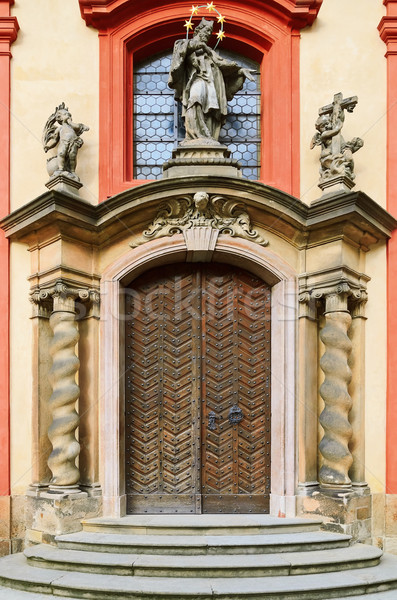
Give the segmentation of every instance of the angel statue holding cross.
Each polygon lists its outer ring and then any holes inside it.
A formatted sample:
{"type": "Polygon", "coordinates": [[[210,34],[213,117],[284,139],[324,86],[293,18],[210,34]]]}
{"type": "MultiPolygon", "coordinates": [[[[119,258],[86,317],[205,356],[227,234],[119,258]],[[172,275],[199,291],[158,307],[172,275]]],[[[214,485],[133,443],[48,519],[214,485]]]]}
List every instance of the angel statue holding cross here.
{"type": "Polygon", "coordinates": [[[320,108],[319,115],[315,125],[317,130],[311,142],[311,149],[318,145],[321,146],[320,165],[320,177],[319,188],[327,187],[327,183],[337,177],[343,177],[346,183],[350,189],[354,185],[353,180],[355,180],[353,154],[361,148],[364,143],[362,139],[358,137],[346,142],[341,134],[341,131],[344,123],[345,115],[344,111],[352,112],[357,104],[358,100],[356,96],[343,99],[343,94],[339,93],[334,95],[334,100],[332,104],[320,108]]]}

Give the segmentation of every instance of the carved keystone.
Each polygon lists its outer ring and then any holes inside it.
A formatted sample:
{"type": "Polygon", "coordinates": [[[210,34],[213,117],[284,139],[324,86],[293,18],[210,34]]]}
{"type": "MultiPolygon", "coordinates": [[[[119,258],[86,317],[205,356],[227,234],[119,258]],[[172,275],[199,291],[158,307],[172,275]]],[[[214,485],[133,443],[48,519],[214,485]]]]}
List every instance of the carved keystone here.
{"type": "Polygon", "coordinates": [[[201,191],[192,196],[185,196],[168,200],[161,205],[155,219],[143,233],[143,239],[130,245],[134,247],[150,240],[182,233],[187,241],[188,248],[202,240],[207,246],[199,249],[214,251],[217,235],[228,235],[252,241],[261,245],[266,246],[269,242],[261,236],[259,232],[252,228],[250,218],[245,205],[241,202],[216,195],[211,197],[205,192],[201,191]],[[206,233],[193,233],[193,230],[201,230],[206,233]],[[209,233],[212,229],[214,234],[209,233]]]}

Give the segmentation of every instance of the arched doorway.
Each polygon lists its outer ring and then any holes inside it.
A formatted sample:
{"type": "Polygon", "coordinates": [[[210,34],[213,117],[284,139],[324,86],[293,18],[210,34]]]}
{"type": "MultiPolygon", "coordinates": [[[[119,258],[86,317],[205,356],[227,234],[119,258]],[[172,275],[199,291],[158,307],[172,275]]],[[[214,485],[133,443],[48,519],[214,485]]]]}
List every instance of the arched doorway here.
{"type": "Polygon", "coordinates": [[[271,427],[270,416],[270,336],[271,288],[259,277],[239,268],[222,264],[188,264],[184,263],[152,269],[134,280],[126,293],[125,366],[125,477],[128,513],[269,512],[271,427]]]}

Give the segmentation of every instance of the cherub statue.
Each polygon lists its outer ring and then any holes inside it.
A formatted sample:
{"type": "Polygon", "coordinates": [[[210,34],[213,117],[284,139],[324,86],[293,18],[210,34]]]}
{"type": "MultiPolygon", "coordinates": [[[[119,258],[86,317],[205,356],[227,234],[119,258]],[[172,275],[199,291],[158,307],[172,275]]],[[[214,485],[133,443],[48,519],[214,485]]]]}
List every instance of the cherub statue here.
{"type": "Polygon", "coordinates": [[[236,63],[223,58],[207,45],[213,30],[214,23],[203,18],[199,25],[195,28],[192,40],[179,40],[175,42],[168,85],[175,90],[175,96],[182,104],[182,115],[185,121],[186,137],[182,145],[191,143],[217,144],[221,127],[225,121],[227,113],[227,104],[242,87],[246,78],[254,80],[252,73],[249,69],[243,68],[236,63]]]}
{"type": "Polygon", "coordinates": [[[60,175],[64,175],[79,182],[79,177],[75,174],[78,150],[84,143],[80,136],[84,131],[88,131],[89,127],[81,123],[76,124],[72,122],[72,117],[64,102],[56,108],[54,113],[49,117],[44,128],[43,135],[43,145],[45,153],[58,145],[57,155],[47,160],[47,169],[50,176],[53,177],[60,175]]]}
{"type": "Polygon", "coordinates": [[[312,149],[318,145],[321,146],[320,165],[320,184],[333,177],[340,176],[344,176],[353,180],[355,179],[354,168],[353,153],[360,149],[364,143],[362,139],[357,136],[348,142],[346,142],[341,134],[345,116],[344,109],[351,113],[357,103],[357,98],[355,97],[344,99],[341,94],[335,94],[333,103],[320,109],[320,115],[317,120],[315,126],[317,131],[312,139],[310,147],[312,149]]]}

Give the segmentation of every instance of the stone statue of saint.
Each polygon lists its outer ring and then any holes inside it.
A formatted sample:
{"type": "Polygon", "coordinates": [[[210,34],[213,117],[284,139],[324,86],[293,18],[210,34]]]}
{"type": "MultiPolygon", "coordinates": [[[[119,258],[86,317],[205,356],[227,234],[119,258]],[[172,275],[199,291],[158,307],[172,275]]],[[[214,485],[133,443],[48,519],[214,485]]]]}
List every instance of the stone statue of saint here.
{"type": "Polygon", "coordinates": [[[227,113],[227,104],[242,87],[246,78],[254,80],[252,73],[249,69],[242,68],[237,63],[225,59],[207,45],[213,30],[214,23],[203,18],[201,22],[194,30],[193,38],[176,41],[174,48],[169,78],[169,86],[175,90],[175,96],[182,104],[182,113],[185,123],[186,136],[182,144],[218,144],[220,130],[225,121],[227,113]]]}
{"type": "Polygon", "coordinates": [[[57,155],[47,160],[47,171],[51,177],[63,175],[79,182],[79,179],[75,172],[77,160],[77,153],[83,142],[80,136],[84,131],[88,131],[89,127],[81,123],[73,123],[71,114],[63,102],[56,108],[54,113],[49,117],[44,128],[43,135],[43,145],[45,153],[58,145],[57,155]]]}

